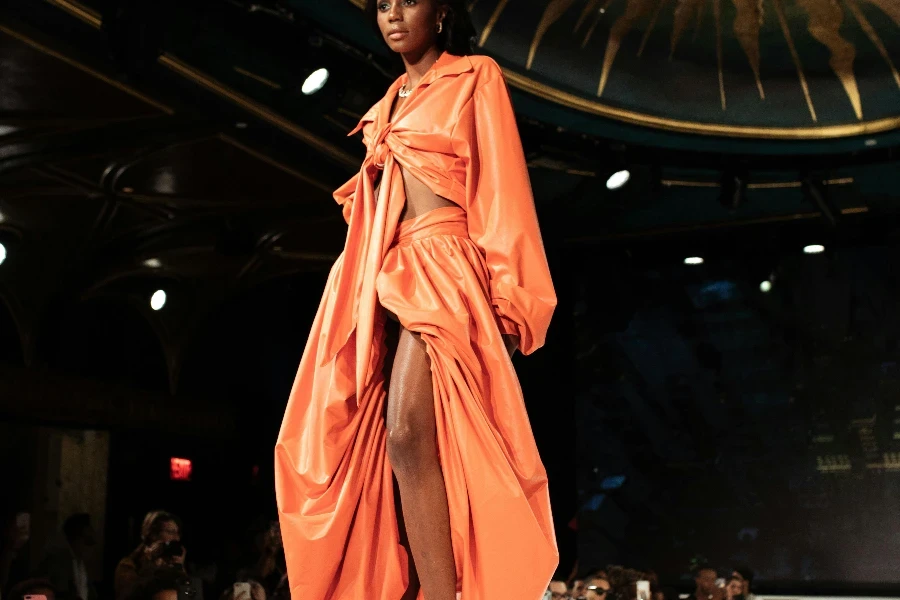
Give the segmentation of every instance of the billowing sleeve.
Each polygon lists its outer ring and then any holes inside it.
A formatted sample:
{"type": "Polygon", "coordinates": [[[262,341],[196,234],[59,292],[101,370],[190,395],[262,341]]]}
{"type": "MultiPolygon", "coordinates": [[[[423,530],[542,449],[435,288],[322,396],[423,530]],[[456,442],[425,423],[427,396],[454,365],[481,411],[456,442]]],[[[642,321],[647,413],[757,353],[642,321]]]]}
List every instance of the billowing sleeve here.
{"type": "Polygon", "coordinates": [[[360,174],[356,173],[353,177],[335,191],[333,194],[334,199],[341,207],[344,220],[349,224],[352,211],[353,203],[355,196],[360,174]]]}
{"type": "Polygon", "coordinates": [[[540,232],[526,163],[506,82],[498,68],[488,81],[478,87],[462,109],[452,137],[457,154],[466,162],[466,206],[469,236],[484,255],[489,272],[491,301],[502,333],[518,336],[520,352],[529,354],[542,346],[557,301],[540,232]]]}

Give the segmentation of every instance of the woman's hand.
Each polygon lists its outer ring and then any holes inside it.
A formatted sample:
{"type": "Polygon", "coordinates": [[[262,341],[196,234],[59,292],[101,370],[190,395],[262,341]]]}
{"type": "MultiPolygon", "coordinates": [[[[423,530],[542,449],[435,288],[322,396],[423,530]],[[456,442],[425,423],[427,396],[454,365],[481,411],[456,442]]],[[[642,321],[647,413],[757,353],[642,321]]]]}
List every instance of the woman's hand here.
{"type": "Polygon", "coordinates": [[[517,349],[519,344],[519,340],[517,336],[510,334],[502,334],[503,341],[510,358],[512,357],[517,349]]]}

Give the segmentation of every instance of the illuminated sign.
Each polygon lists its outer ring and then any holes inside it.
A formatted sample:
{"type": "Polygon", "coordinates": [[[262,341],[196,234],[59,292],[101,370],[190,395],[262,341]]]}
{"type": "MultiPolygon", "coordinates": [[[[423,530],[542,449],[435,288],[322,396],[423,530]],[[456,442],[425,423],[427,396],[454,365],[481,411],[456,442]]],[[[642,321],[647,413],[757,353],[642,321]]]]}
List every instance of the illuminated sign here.
{"type": "Polygon", "coordinates": [[[170,460],[170,479],[174,481],[190,481],[192,473],[192,463],[190,459],[172,457],[170,460]]]}

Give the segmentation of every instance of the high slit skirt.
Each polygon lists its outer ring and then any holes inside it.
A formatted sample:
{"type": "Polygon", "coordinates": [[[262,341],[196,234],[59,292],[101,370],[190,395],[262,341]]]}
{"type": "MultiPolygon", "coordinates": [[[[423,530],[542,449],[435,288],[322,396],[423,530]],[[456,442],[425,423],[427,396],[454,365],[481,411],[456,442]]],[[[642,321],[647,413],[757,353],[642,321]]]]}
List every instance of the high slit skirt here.
{"type": "Polygon", "coordinates": [[[363,357],[371,372],[366,388],[357,392],[354,385],[355,355],[353,342],[332,361],[320,366],[316,359],[324,312],[320,306],[290,397],[276,450],[276,490],[293,600],[399,600],[408,586],[408,569],[411,559],[400,544],[392,473],[386,451],[384,359],[386,310],[394,314],[404,328],[420,334],[430,359],[434,396],[438,452],[448,498],[452,545],[462,600],[493,600],[511,597],[539,600],[558,563],[545,471],[535,444],[520,388],[489,300],[488,273],[481,253],[468,237],[464,210],[445,206],[400,224],[375,281],[379,304],[370,356],[363,357]]]}

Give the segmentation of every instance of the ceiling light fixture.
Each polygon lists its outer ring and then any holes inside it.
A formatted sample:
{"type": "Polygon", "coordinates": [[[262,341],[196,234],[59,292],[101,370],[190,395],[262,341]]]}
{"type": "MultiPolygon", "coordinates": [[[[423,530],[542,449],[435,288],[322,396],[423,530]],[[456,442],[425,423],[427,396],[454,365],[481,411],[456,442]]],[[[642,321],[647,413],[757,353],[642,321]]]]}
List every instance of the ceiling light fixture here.
{"type": "Polygon", "coordinates": [[[165,306],[167,298],[165,290],[157,290],[152,296],[150,302],[151,308],[155,311],[159,311],[165,306]]]}
{"type": "Polygon", "coordinates": [[[697,256],[692,257],[684,258],[684,264],[693,266],[700,265],[704,264],[704,258],[697,256]]]}
{"type": "Polygon", "coordinates": [[[311,95],[321,90],[327,82],[329,77],[329,71],[325,68],[321,68],[314,71],[307,77],[302,85],[301,90],[304,95],[311,95]]]}
{"type": "Polygon", "coordinates": [[[7,257],[7,251],[5,246],[1,243],[0,244],[0,265],[2,265],[5,261],[7,257]]]}
{"type": "Polygon", "coordinates": [[[814,244],[812,245],[808,245],[804,247],[803,252],[810,255],[823,253],[825,251],[825,247],[822,245],[814,244]]]}
{"type": "Polygon", "coordinates": [[[612,174],[608,179],[606,185],[607,189],[612,190],[616,190],[621,188],[629,182],[631,175],[629,170],[623,169],[612,174]]]}

